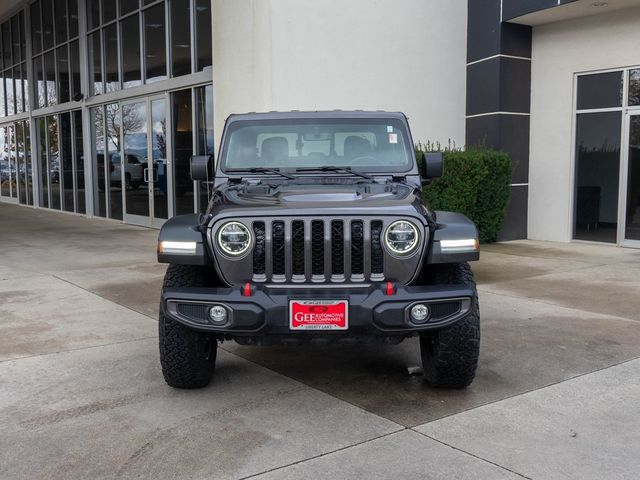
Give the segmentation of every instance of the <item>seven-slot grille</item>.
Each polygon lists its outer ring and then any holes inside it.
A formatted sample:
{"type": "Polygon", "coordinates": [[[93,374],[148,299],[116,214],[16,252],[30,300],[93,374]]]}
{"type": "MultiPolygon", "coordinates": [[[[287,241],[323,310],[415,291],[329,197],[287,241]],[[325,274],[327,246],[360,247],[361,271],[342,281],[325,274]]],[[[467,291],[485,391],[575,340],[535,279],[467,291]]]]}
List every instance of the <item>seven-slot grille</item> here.
{"type": "Polygon", "coordinates": [[[382,244],[383,226],[382,220],[340,219],[296,219],[294,220],[276,220],[254,221],[252,227],[255,239],[255,243],[252,255],[253,265],[253,281],[294,282],[339,282],[348,281],[355,282],[384,280],[384,256],[382,244]]]}

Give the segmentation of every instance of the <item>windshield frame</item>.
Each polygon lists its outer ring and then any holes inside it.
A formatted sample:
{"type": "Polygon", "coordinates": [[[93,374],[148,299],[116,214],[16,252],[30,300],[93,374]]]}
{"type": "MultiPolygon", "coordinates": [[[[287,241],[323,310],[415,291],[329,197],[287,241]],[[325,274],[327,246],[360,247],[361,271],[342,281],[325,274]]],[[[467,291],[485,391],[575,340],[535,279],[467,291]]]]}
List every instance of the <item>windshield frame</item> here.
{"type": "MultiPolygon", "coordinates": [[[[388,176],[396,174],[405,175],[418,174],[414,148],[410,130],[403,115],[375,114],[368,115],[362,112],[364,114],[350,116],[324,114],[301,116],[278,116],[264,115],[264,119],[258,114],[246,114],[247,118],[241,118],[245,115],[239,115],[234,118],[230,117],[224,129],[222,142],[217,165],[218,173],[231,178],[254,176],[259,177],[273,175],[268,173],[251,172],[251,166],[247,167],[246,171],[240,167],[228,166],[226,160],[232,134],[238,129],[249,126],[267,125],[316,124],[363,124],[370,122],[381,125],[392,123],[394,128],[401,133],[401,143],[408,162],[404,165],[395,165],[387,167],[382,164],[374,166],[361,165],[352,166],[353,170],[372,175],[384,175],[388,176]]],[[[346,176],[353,176],[358,174],[346,172],[317,171],[301,172],[295,172],[297,168],[316,167],[313,165],[303,164],[291,167],[267,166],[298,177],[325,175],[346,176]]],[[[349,165],[329,165],[341,169],[349,165]]]]}

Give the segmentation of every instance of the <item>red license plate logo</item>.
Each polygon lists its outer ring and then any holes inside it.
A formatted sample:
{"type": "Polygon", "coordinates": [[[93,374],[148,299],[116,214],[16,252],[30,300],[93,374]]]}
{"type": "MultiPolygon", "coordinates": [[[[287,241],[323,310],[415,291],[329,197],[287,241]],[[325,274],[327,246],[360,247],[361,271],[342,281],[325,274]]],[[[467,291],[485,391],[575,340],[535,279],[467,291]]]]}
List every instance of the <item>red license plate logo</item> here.
{"type": "Polygon", "coordinates": [[[348,329],[348,302],[345,300],[290,300],[290,329],[295,330],[344,330],[348,329]]]}

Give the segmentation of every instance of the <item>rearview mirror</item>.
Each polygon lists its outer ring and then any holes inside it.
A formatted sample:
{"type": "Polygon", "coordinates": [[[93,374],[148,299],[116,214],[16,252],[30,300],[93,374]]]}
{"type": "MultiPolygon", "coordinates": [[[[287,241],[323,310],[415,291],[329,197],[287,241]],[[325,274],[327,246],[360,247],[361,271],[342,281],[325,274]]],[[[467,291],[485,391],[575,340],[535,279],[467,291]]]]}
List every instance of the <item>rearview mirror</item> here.
{"type": "Polygon", "coordinates": [[[193,181],[212,181],[214,176],[213,156],[209,155],[198,155],[196,156],[192,156],[190,162],[190,173],[193,181]]]}
{"type": "Polygon", "coordinates": [[[423,154],[422,163],[422,172],[424,179],[429,180],[443,176],[444,157],[442,152],[427,152],[423,154]]]}

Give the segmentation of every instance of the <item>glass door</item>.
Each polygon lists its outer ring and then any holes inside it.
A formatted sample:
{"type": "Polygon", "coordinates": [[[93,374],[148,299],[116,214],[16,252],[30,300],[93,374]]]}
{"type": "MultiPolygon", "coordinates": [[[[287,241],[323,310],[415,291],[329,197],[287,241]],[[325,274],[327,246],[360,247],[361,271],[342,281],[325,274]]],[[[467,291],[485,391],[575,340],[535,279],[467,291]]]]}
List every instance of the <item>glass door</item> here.
{"type": "Polygon", "coordinates": [[[164,96],[124,103],[121,107],[121,123],[122,147],[119,160],[120,167],[115,173],[123,186],[124,196],[125,222],[145,226],[160,227],[168,217],[168,183],[166,121],[166,100],[164,96]]]}
{"type": "Polygon", "coordinates": [[[622,174],[623,180],[622,184],[626,186],[622,199],[624,207],[621,212],[623,229],[622,234],[622,244],[625,246],[631,246],[640,247],[640,111],[636,111],[627,115],[626,130],[626,141],[625,164],[622,174]]]}

